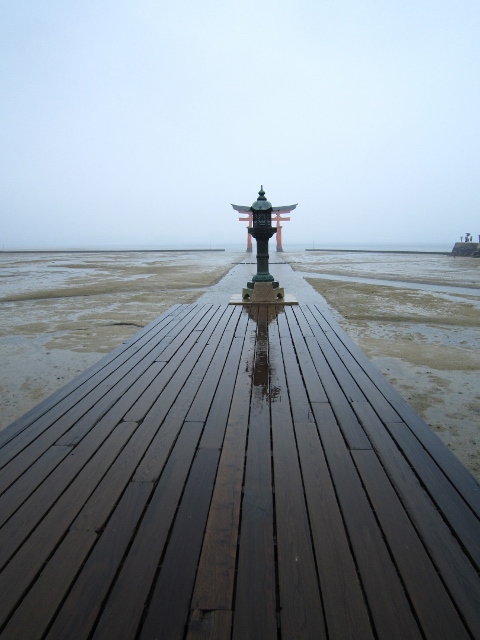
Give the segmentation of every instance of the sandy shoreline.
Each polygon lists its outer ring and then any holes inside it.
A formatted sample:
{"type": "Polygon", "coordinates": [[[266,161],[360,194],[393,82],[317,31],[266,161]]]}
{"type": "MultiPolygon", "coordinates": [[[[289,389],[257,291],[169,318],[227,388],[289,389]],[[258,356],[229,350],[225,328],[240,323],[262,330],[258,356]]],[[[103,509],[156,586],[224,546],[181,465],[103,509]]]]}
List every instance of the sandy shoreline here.
{"type": "MultiPolygon", "coordinates": [[[[217,254],[169,254],[150,256],[134,253],[73,256],[69,254],[16,256],[0,256],[1,273],[0,284],[0,353],[3,365],[0,372],[1,429],[102,357],[173,304],[194,302],[246,255],[242,252],[221,252],[217,254]]],[[[374,363],[474,474],[480,479],[480,290],[478,296],[369,284],[368,279],[427,283],[472,288],[480,287],[480,261],[471,259],[455,260],[445,256],[409,256],[318,254],[299,252],[283,255],[293,268],[305,273],[307,281],[324,297],[337,320],[374,363]],[[363,280],[356,282],[317,278],[322,274],[332,277],[354,276],[363,280]]]]}

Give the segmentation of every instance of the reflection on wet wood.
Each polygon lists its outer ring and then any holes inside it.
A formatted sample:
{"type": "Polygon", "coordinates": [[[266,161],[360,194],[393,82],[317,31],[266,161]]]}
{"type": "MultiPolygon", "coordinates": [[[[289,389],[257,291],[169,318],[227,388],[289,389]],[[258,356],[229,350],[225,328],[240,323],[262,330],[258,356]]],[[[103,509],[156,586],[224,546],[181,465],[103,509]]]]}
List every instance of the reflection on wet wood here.
{"type": "Polygon", "coordinates": [[[293,307],[269,305],[234,306],[197,304],[175,306],[98,364],[8,428],[0,437],[0,616],[1,638],[58,639],[164,638],[267,639],[422,638],[441,639],[480,637],[479,524],[479,485],[324,311],[314,305],[293,307]]]}

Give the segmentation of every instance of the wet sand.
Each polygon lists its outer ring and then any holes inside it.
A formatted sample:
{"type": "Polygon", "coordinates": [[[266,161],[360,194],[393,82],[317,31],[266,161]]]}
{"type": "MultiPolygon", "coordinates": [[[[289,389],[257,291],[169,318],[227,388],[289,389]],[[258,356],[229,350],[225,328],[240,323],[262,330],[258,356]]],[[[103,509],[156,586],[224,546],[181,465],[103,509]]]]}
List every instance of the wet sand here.
{"type": "Polygon", "coordinates": [[[300,253],[285,255],[287,259],[326,300],[332,313],[343,328],[429,425],[456,454],[475,476],[480,480],[480,260],[424,255],[407,256],[366,254],[362,257],[342,254],[313,255],[309,252],[307,257],[300,253]]]}
{"type": "MultiPolygon", "coordinates": [[[[298,252],[283,254],[283,258],[306,279],[299,293],[300,303],[316,297],[314,290],[324,297],[336,319],[400,392],[476,476],[480,475],[480,260],[418,255],[414,256],[298,252]]],[[[244,252],[144,254],[128,252],[120,254],[0,254],[0,353],[3,365],[0,371],[1,429],[102,357],[173,304],[197,301],[226,302],[237,283],[233,273],[220,280],[234,265],[247,257],[244,252]]],[[[278,266],[278,278],[286,267],[278,266]]],[[[254,265],[244,268],[254,272],[254,265]]]]}

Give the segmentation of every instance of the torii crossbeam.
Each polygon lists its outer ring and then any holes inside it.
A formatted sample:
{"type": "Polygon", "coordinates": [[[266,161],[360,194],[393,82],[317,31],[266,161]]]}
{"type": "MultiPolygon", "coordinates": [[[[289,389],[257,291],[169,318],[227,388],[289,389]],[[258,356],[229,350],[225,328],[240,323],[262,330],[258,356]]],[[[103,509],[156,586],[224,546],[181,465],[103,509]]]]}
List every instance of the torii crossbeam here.
{"type": "MultiPolygon", "coordinates": [[[[272,222],[276,222],[277,233],[276,234],[276,252],[283,252],[282,241],[282,226],[280,222],[290,221],[290,217],[285,218],[280,215],[289,213],[296,208],[297,204],[277,207],[273,207],[272,212],[272,222]]],[[[247,222],[249,227],[252,227],[253,221],[252,213],[249,207],[236,205],[232,204],[233,209],[248,217],[240,217],[238,221],[247,222]]],[[[252,236],[247,232],[247,252],[252,252],[252,236]]]]}

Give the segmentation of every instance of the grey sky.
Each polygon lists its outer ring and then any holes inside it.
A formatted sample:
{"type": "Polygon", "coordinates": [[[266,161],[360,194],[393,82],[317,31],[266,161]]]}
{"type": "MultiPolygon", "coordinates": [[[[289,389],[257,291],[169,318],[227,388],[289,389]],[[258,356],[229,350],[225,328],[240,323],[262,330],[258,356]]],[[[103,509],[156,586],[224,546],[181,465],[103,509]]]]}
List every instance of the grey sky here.
{"type": "Polygon", "coordinates": [[[212,1],[94,0],[4,0],[0,5],[0,247],[70,247],[124,244],[151,245],[184,242],[243,242],[245,231],[229,203],[250,204],[263,183],[268,198],[276,205],[300,203],[283,235],[291,242],[453,242],[466,232],[480,234],[480,3],[476,0],[271,0],[212,1]]]}

